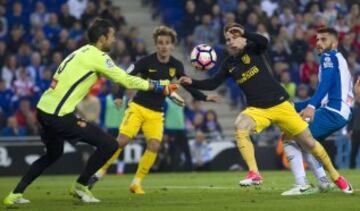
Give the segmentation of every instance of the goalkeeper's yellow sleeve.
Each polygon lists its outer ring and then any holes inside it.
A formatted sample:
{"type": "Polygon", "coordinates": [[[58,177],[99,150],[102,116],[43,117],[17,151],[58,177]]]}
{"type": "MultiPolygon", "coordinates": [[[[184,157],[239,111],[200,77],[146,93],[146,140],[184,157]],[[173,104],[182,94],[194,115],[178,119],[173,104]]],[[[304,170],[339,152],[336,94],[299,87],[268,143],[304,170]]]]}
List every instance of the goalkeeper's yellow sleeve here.
{"type": "Polygon", "coordinates": [[[99,73],[104,75],[107,78],[129,89],[134,89],[138,90],[147,91],[148,90],[150,85],[148,81],[136,76],[133,76],[128,74],[122,69],[116,66],[110,57],[106,55],[106,56],[102,57],[98,57],[100,61],[96,62],[97,67],[96,68],[99,73]]]}

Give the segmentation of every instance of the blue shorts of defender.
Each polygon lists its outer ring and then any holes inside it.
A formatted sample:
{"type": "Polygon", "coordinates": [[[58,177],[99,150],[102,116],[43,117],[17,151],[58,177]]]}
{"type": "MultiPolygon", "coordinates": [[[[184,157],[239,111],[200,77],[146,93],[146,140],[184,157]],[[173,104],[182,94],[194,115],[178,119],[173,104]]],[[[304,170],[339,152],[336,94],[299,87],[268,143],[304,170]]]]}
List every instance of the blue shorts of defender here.
{"type": "MultiPolygon", "coordinates": [[[[325,108],[322,107],[317,109],[316,108],[313,121],[309,123],[309,128],[314,138],[318,140],[323,140],[329,136],[336,131],[344,127],[348,122],[344,117],[337,113],[333,111],[331,111],[325,108]]],[[[295,108],[297,112],[301,112],[307,105],[307,102],[300,102],[294,104],[295,108]]]]}

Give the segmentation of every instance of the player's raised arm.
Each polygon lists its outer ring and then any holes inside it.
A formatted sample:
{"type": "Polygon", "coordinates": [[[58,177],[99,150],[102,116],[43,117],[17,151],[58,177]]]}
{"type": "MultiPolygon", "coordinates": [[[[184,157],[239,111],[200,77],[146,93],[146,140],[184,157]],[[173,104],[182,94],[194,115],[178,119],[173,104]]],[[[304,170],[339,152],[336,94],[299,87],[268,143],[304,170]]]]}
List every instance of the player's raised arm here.
{"type": "Polygon", "coordinates": [[[243,37],[250,41],[251,41],[247,46],[247,47],[259,52],[263,52],[264,51],[268,48],[268,44],[269,42],[267,38],[257,33],[252,32],[248,31],[244,31],[243,37]]]}
{"type": "Polygon", "coordinates": [[[233,24],[235,25],[229,25],[230,28],[225,27],[224,29],[224,33],[228,32],[234,35],[237,35],[247,39],[247,43],[246,48],[249,49],[253,50],[257,52],[261,52],[265,51],[268,47],[268,44],[269,42],[267,38],[263,36],[258,33],[256,33],[249,31],[245,30],[241,25],[233,24]]]}

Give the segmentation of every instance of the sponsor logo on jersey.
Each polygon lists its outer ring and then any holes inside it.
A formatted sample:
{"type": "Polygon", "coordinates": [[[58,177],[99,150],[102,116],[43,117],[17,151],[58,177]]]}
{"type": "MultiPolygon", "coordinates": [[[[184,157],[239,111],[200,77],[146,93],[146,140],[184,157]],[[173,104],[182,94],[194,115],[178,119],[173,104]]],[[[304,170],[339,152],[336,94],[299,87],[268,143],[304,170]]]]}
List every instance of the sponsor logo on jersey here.
{"type": "Polygon", "coordinates": [[[169,75],[172,77],[174,77],[176,73],[176,68],[171,67],[169,70],[169,75]]]}
{"type": "Polygon", "coordinates": [[[330,57],[325,57],[324,60],[323,64],[324,68],[333,68],[333,62],[332,62],[330,57]]]}
{"type": "Polygon", "coordinates": [[[248,70],[241,74],[241,78],[236,81],[239,84],[241,84],[245,82],[251,78],[259,72],[259,70],[257,66],[254,66],[252,67],[248,70]]]}

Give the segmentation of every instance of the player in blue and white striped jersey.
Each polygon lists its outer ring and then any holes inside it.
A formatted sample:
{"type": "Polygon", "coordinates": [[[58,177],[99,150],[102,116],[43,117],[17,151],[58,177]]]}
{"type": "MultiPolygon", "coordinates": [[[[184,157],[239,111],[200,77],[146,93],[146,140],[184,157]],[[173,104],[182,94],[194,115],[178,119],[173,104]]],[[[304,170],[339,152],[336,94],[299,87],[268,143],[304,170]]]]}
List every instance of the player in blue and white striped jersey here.
{"type": "MultiPolygon", "coordinates": [[[[320,55],[319,85],[314,95],[306,102],[295,103],[295,108],[306,121],[310,122],[309,127],[314,138],[318,140],[323,140],[334,132],[344,127],[350,119],[351,115],[351,107],[354,99],[352,77],[345,59],[341,53],[337,51],[338,42],[337,33],[333,28],[321,28],[317,34],[317,49],[320,55]]],[[[294,187],[289,190],[282,193],[282,195],[298,195],[314,193],[315,192],[308,183],[303,164],[303,158],[307,161],[310,168],[318,180],[320,190],[328,190],[332,188],[332,185],[327,178],[324,170],[320,163],[309,153],[302,150],[300,146],[293,141],[288,141],[284,143],[284,149],[289,161],[291,170],[295,178],[296,183],[294,187]]],[[[350,184],[345,181],[341,176],[335,181],[336,185],[346,193],[352,193],[353,190],[350,184]]]]}

